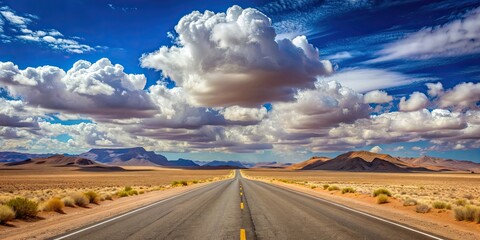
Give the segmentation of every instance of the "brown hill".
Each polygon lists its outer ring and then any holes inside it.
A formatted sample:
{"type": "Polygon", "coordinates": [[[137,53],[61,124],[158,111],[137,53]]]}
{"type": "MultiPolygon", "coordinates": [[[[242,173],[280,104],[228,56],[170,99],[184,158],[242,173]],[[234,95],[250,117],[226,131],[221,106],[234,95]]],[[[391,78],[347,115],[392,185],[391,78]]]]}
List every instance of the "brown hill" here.
{"type": "Polygon", "coordinates": [[[416,167],[391,156],[386,154],[381,154],[364,151],[352,151],[340,155],[330,160],[322,161],[311,159],[299,164],[299,166],[304,165],[304,167],[300,170],[324,170],[347,171],[360,171],[383,172],[397,172],[420,171],[428,171],[430,170],[423,167],[416,167]]]}
{"type": "Polygon", "coordinates": [[[480,163],[477,163],[469,161],[464,161],[448,159],[434,157],[426,156],[422,156],[417,158],[399,158],[403,161],[409,164],[416,166],[420,166],[428,168],[432,170],[436,170],[441,171],[441,170],[456,171],[469,171],[480,172],[480,163]]]}
{"type": "Polygon", "coordinates": [[[291,166],[293,164],[289,163],[285,163],[271,162],[259,162],[252,166],[252,168],[287,168],[291,166]]]}
{"type": "Polygon", "coordinates": [[[295,170],[301,170],[312,169],[320,165],[329,160],[331,159],[327,157],[323,157],[315,156],[313,157],[312,157],[308,160],[298,163],[292,165],[286,168],[286,169],[295,170]]]}
{"type": "Polygon", "coordinates": [[[60,155],[54,155],[49,157],[43,158],[38,158],[28,159],[23,161],[6,163],[2,166],[9,167],[16,167],[32,169],[33,168],[41,168],[64,167],[69,167],[74,168],[78,170],[99,170],[120,171],[124,169],[122,168],[113,166],[109,166],[97,163],[91,160],[79,157],[75,157],[60,155]]]}

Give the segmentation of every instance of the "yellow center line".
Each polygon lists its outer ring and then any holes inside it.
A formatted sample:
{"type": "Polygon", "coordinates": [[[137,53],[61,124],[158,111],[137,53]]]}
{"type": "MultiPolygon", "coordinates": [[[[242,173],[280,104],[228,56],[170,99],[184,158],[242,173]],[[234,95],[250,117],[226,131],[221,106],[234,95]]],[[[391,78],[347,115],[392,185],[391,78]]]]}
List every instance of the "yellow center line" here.
{"type": "Polygon", "coordinates": [[[240,240],[246,240],[246,233],[245,229],[240,229],[240,240]]]}
{"type": "Polygon", "coordinates": [[[240,208],[243,209],[244,209],[244,203],[242,201],[240,204],[240,208]]]}

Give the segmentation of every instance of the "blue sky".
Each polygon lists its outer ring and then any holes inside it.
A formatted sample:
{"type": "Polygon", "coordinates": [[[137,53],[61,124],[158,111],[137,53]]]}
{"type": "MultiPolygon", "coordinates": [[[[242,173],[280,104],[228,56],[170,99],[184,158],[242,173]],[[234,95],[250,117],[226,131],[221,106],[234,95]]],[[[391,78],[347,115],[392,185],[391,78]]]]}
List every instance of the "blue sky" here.
{"type": "Polygon", "coordinates": [[[95,147],[129,147],[139,145],[166,154],[169,158],[266,160],[299,161],[314,155],[334,155],[344,151],[363,149],[383,152],[398,156],[426,155],[480,161],[480,111],[480,69],[478,65],[480,54],[480,4],[473,1],[288,1],[159,1],[2,1],[0,5],[0,134],[1,150],[79,153],[95,147]]]}

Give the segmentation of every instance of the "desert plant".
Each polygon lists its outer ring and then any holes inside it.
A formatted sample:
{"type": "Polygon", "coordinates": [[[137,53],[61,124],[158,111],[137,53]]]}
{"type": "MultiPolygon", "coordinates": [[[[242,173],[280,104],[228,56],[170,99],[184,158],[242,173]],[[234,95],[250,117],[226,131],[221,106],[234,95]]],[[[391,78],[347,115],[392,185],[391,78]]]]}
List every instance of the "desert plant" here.
{"type": "Polygon", "coordinates": [[[416,207],[416,212],[419,213],[427,213],[429,212],[431,208],[426,204],[418,204],[416,207]]]}
{"type": "Polygon", "coordinates": [[[107,200],[113,200],[112,195],[110,194],[106,194],[105,196],[104,194],[104,199],[107,200]]]}
{"type": "Polygon", "coordinates": [[[388,203],[389,202],[388,195],[384,194],[381,194],[377,195],[377,203],[380,204],[388,203]]]}
{"type": "Polygon", "coordinates": [[[467,201],[464,199],[457,199],[455,202],[455,204],[459,206],[463,206],[467,205],[467,201]]]}
{"type": "Polygon", "coordinates": [[[89,201],[89,200],[84,194],[80,193],[74,193],[69,196],[74,200],[75,205],[82,207],[86,207],[88,205],[89,201]]]}
{"type": "Polygon", "coordinates": [[[329,184],[324,184],[323,187],[324,191],[325,190],[329,188],[329,184]]]}
{"type": "Polygon", "coordinates": [[[63,213],[63,209],[65,205],[63,201],[61,199],[57,198],[51,198],[45,203],[43,211],[53,211],[63,213]]]}
{"type": "Polygon", "coordinates": [[[138,194],[137,190],[135,190],[131,187],[128,186],[126,187],[122,190],[118,191],[117,194],[120,197],[125,197],[134,195],[138,195],[138,194]]]}
{"type": "Polygon", "coordinates": [[[446,209],[448,206],[448,204],[442,201],[436,201],[432,203],[432,207],[435,209],[446,209]]]}
{"type": "Polygon", "coordinates": [[[38,212],[38,205],[37,203],[26,198],[21,197],[17,197],[10,200],[6,203],[6,205],[12,208],[15,213],[15,217],[20,219],[24,219],[30,217],[36,217],[38,212]]]}
{"type": "Polygon", "coordinates": [[[381,194],[388,195],[386,196],[391,197],[392,195],[390,191],[386,189],[382,188],[374,190],[373,195],[375,197],[376,197],[381,194]]]}
{"type": "Polygon", "coordinates": [[[341,189],[337,186],[333,185],[333,186],[328,187],[328,191],[334,191],[339,190],[341,189]]]}
{"type": "Polygon", "coordinates": [[[87,197],[87,198],[90,204],[91,203],[98,204],[100,202],[100,198],[98,194],[94,191],[88,191],[83,194],[87,197]]]}
{"type": "Polygon", "coordinates": [[[64,204],[64,206],[73,207],[75,206],[75,202],[73,198],[71,196],[68,196],[64,197],[61,199],[64,204]]]}
{"type": "Polygon", "coordinates": [[[3,224],[14,219],[15,217],[15,213],[12,209],[11,207],[4,205],[0,205],[0,224],[3,224]]]}
{"type": "Polygon", "coordinates": [[[403,202],[403,206],[416,206],[418,203],[416,200],[408,198],[409,199],[407,199],[403,202]]]}
{"type": "Polygon", "coordinates": [[[466,199],[470,200],[474,199],[474,196],[472,194],[468,193],[469,194],[465,194],[463,197],[466,199]]]}
{"type": "Polygon", "coordinates": [[[356,191],[354,188],[350,187],[344,187],[346,188],[342,188],[342,194],[349,193],[355,193],[356,191]]]}
{"type": "Polygon", "coordinates": [[[469,205],[465,205],[467,206],[455,208],[454,211],[454,216],[456,220],[461,221],[475,221],[476,219],[476,215],[480,214],[480,209],[474,206],[469,205]]]}
{"type": "Polygon", "coordinates": [[[318,188],[314,185],[310,186],[311,189],[315,189],[318,188]]]}

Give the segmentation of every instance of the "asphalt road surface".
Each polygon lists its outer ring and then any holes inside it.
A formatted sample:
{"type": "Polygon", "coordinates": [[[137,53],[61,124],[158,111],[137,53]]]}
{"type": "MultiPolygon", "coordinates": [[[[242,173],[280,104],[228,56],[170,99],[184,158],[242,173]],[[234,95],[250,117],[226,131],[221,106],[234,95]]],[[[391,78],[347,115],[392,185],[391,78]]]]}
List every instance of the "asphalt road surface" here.
{"type": "Polygon", "coordinates": [[[56,237],[55,239],[171,239],[279,239],[403,239],[440,239],[428,233],[423,232],[333,203],[305,194],[262,182],[245,179],[237,171],[236,178],[213,183],[201,188],[196,189],[133,211],[56,237]]]}

